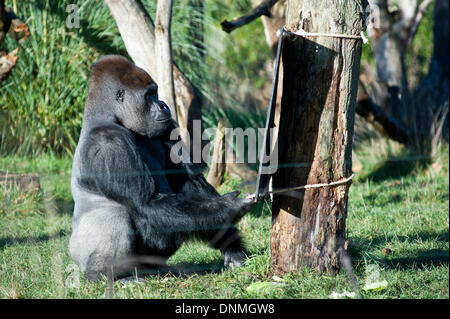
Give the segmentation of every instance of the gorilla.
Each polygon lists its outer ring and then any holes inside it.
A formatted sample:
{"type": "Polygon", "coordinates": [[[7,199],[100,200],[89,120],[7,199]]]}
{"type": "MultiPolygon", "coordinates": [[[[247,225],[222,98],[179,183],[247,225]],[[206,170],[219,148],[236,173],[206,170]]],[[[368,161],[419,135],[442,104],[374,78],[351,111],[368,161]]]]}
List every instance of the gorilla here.
{"type": "Polygon", "coordinates": [[[239,191],[220,196],[204,178],[199,164],[187,163],[175,164],[171,159],[172,146],[179,141],[169,140],[170,131],[176,127],[167,105],[158,99],[157,85],[148,74],[124,57],[111,55],[102,57],[92,65],[80,137],[74,157],[71,182],[71,189],[75,203],[69,247],[72,258],[79,264],[87,279],[96,280],[105,275],[113,274],[114,278],[124,278],[143,274],[150,269],[160,268],[166,261],[188,239],[194,237],[207,241],[213,247],[221,250],[226,266],[235,267],[243,263],[244,251],[239,233],[234,226],[254,205],[253,200],[238,198],[239,191]]]}

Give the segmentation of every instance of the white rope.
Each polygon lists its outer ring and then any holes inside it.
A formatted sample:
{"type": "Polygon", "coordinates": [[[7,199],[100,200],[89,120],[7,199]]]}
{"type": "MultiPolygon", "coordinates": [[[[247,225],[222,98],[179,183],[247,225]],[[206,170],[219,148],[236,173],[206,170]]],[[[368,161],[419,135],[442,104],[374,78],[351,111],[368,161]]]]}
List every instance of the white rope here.
{"type": "MultiPolygon", "coordinates": [[[[287,34],[299,36],[304,37],[329,37],[338,38],[351,39],[360,40],[362,39],[364,44],[368,43],[368,40],[362,30],[360,35],[348,35],[344,34],[324,33],[320,33],[306,32],[305,30],[301,29],[298,30],[294,32],[290,31],[288,31],[284,26],[283,28],[285,33],[287,34]]],[[[278,37],[279,35],[279,30],[277,33],[278,37]]]]}
{"type": "MultiPolygon", "coordinates": [[[[285,188],[272,191],[270,191],[266,194],[279,194],[294,191],[306,189],[322,188],[325,187],[337,186],[341,185],[346,184],[352,180],[354,178],[355,174],[353,173],[350,177],[337,181],[329,183],[315,184],[310,184],[299,186],[289,188],[285,188]]],[[[255,197],[255,195],[253,194],[245,198],[250,199],[251,199],[255,197]]]]}
{"type": "Polygon", "coordinates": [[[268,192],[271,194],[276,194],[288,192],[298,190],[307,189],[320,188],[327,187],[336,186],[348,183],[349,182],[353,179],[355,175],[353,173],[351,176],[347,178],[342,180],[329,183],[317,184],[312,184],[294,187],[281,189],[268,192]]]}

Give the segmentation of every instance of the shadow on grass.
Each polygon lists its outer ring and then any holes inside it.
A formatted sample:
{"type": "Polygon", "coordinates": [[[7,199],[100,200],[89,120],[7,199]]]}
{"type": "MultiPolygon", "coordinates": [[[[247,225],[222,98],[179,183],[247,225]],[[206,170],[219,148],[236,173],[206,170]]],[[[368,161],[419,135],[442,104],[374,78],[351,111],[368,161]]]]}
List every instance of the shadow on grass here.
{"type": "Polygon", "coordinates": [[[417,169],[424,169],[430,164],[430,160],[427,156],[423,156],[401,155],[403,156],[394,157],[389,159],[385,161],[381,164],[373,171],[367,175],[360,179],[362,183],[368,180],[375,182],[381,182],[385,180],[392,179],[399,179],[406,176],[410,174],[417,169]]]}
{"type": "Polygon", "coordinates": [[[381,200],[378,192],[374,193],[370,193],[366,195],[363,195],[364,200],[368,202],[370,206],[375,207],[384,207],[389,204],[402,202],[404,200],[404,196],[400,194],[396,193],[390,193],[389,196],[385,196],[381,200]]]}
{"type": "Polygon", "coordinates": [[[29,245],[33,245],[41,243],[47,241],[61,238],[67,235],[68,234],[64,231],[62,230],[57,233],[50,235],[33,236],[27,237],[6,237],[0,238],[0,250],[6,246],[19,245],[25,244],[29,245]]]}
{"type": "MultiPolygon", "coordinates": [[[[364,260],[364,257],[368,251],[381,250],[389,243],[393,241],[408,242],[412,243],[419,239],[422,241],[429,241],[431,240],[449,243],[449,233],[447,232],[436,233],[432,232],[423,232],[412,236],[378,236],[371,239],[362,238],[362,239],[354,238],[350,239],[349,251],[355,263],[356,262],[364,260]]],[[[383,258],[372,258],[377,262],[390,269],[408,269],[415,268],[422,269],[428,266],[434,266],[449,265],[449,249],[430,249],[428,250],[419,250],[413,255],[408,255],[404,257],[391,257],[388,255],[383,258]]]]}
{"type": "Polygon", "coordinates": [[[381,263],[389,268],[394,269],[400,269],[407,270],[405,269],[415,268],[422,269],[428,266],[440,266],[449,264],[449,251],[440,249],[430,249],[430,250],[418,252],[416,255],[404,257],[388,259],[385,260],[381,263]]]}
{"type": "Polygon", "coordinates": [[[188,263],[182,263],[174,265],[171,265],[156,269],[148,269],[139,271],[139,276],[147,277],[151,277],[156,275],[163,276],[170,274],[176,277],[187,277],[193,275],[203,275],[220,273],[227,268],[224,265],[223,261],[216,261],[218,262],[202,263],[198,264],[188,263]]]}
{"type": "Polygon", "coordinates": [[[74,202],[73,200],[69,200],[58,198],[56,198],[55,201],[58,213],[62,215],[68,215],[72,216],[74,208],[74,202]]]}

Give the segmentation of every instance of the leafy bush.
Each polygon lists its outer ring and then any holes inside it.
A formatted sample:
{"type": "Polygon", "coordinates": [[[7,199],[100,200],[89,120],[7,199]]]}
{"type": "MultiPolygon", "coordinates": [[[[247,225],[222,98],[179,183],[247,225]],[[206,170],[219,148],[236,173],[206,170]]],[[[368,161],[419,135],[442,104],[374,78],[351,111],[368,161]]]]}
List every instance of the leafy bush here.
{"type": "Polygon", "coordinates": [[[67,14],[65,1],[36,0],[38,1],[20,3],[20,15],[27,20],[31,35],[29,39],[18,44],[11,39],[6,40],[5,46],[9,49],[19,46],[19,60],[8,80],[2,83],[0,105],[2,112],[1,125],[2,126],[0,152],[28,153],[43,150],[50,150],[60,153],[72,153],[77,141],[81,123],[84,100],[87,88],[89,65],[102,53],[120,53],[120,44],[110,40],[118,38],[107,8],[92,1],[80,1],[80,29],[69,29],[64,25],[67,14]],[[108,47],[97,45],[102,42],[108,43],[108,47]]]}

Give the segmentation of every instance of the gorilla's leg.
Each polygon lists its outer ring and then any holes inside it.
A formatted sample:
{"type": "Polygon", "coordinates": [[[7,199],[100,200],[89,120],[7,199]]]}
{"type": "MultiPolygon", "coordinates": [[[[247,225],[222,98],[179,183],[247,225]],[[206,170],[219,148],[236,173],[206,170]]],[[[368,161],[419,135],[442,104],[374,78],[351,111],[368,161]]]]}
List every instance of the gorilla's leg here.
{"type": "Polygon", "coordinates": [[[83,214],[74,226],[69,246],[70,252],[74,260],[78,262],[87,279],[92,280],[100,279],[101,275],[108,275],[112,273],[115,277],[120,275],[133,267],[128,264],[128,258],[132,252],[134,237],[134,231],[130,219],[129,214],[125,208],[117,207],[106,207],[96,209],[90,212],[83,214]]]}
{"type": "Polygon", "coordinates": [[[244,260],[245,256],[245,250],[243,247],[241,238],[237,229],[233,226],[229,226],[216,230],[205,231],[198,234],[199,237],[204,240],[209,242],[212,247],[220,250],[224,259],[224,266],[232,268],[236,268],[241,266],[244,260]]]}

